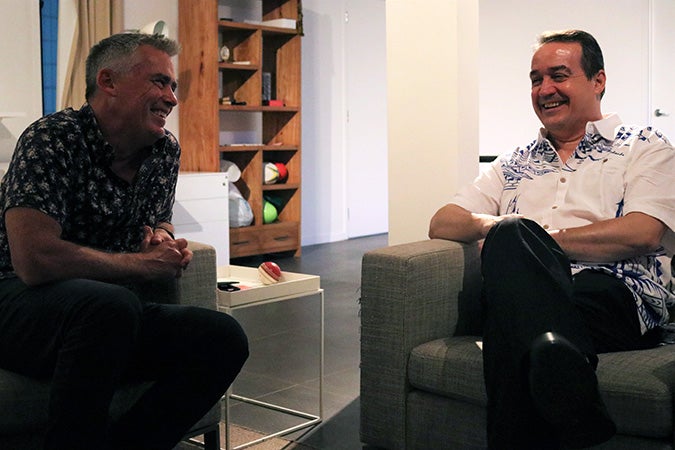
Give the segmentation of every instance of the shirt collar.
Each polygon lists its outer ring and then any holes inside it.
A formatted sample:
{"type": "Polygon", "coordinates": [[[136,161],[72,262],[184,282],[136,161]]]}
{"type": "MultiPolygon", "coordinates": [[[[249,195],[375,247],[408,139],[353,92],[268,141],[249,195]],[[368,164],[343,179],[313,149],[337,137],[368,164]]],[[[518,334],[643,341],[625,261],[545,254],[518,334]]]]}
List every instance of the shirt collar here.
{"type": "MultiPolygon", "coordinates": [[[[88,103],[84,103],[79,112],[80,116],[87,139],[91,146],[92,151],[96,159],[108,166],[112,164],[114,157],[114,149],[107,141],[103,135],[99,126],[93,110],[88,103]]],[[[151,154],[156,155],[166,151],[166,145],[170,135],[168,132],[165,132],[165,136],[159,139],[152,145],[151,154]]]]}
{"type": "Polygon", "coordinates": [[[605,139],[609,141],[613,140],[616,135],[616,130],[622,125],[622,121],[616,113],[611,113],[606,115],[600,120],[588,123],[586,127],[586,134],[594,135],[599,134],[605,139]]]}
{"type": "MultiPolygon", "coordinates": [[[[616,135],[616,130],[622,125],[622,121],[616,113],[611,113],[606,115],[601,119],[596,121],[588,122],[586,126],[586,134],[591,136],[596,135],[600,135],[605,139],[610,141],[614,139],[616,135]]],[[[547,139],[548,131],[542,127],[539,131],[537,143],[541,143],[547,139]]]]}

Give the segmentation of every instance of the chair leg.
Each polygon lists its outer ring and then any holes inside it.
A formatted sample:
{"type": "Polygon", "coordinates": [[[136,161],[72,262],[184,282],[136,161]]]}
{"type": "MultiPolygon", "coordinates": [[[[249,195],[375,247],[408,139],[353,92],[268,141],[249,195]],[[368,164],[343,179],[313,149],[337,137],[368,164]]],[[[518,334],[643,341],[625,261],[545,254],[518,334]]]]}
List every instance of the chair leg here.
{"type": "Polygon", "coordinates": [[[220,450],[220,428],[218,424],[213,430],[207,432],[203,434],[204,440],[204,450],[220,450]]]}

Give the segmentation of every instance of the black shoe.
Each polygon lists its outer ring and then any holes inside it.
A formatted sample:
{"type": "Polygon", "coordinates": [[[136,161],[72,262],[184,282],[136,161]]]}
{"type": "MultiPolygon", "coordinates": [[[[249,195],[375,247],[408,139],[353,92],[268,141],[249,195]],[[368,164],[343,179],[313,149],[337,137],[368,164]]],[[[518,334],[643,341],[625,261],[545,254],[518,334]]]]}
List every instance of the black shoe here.
{"type": "Polygon", "coordinates": [[[550,332],[541,335],[533,342],[530,353],[529,384],[533,402],[541,416],[557,430],[563,444],[571,448],[581,448],[593,446],[609,440],[616,432],[616,427],[609,415],[599,393],[596,375],[586,357],[569,341],[556,333],[550,332]]]}

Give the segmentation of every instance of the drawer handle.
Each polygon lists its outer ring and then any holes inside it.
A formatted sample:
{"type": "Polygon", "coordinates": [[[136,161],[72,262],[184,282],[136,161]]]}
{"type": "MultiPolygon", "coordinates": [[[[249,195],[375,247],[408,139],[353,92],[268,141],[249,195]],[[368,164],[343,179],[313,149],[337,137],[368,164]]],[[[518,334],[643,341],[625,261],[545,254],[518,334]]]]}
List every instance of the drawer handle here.
{"type": "Polygon", "coordinates": [[[274,240],[277,241],[285,241],[291,238],[290,237],[289,235],[283,235],[285,236],[280,236],[274,237],[274,240]]]}
{"type": "Polygon", "coordinates": [[[242,241],[232,242],[232,245],[243,245],[248,244],[251,242],[248,240],[244,240],[246,241],[242,241]]]}

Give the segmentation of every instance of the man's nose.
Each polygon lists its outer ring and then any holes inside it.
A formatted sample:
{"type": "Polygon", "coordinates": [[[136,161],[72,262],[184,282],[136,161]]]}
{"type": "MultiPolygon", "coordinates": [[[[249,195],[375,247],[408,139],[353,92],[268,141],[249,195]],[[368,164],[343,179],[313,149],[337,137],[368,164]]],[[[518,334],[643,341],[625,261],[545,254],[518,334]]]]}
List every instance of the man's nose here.
{"type": "Polygon", "coordinates": [[[176,94],[174,90],[169,86],[168,85],[165,89],[164,95],[163,96],[163,100],[171,105],[172,107],[177,105],[178,102],[176,94]]]}
{"type": "Polygon", "coordinates": [[[555,89],[555,84],[551,78],[544,76],[539,87],[539,94],[540,96],[544,96],[549,95],[555,92],[556,88],[555,89]]]}

